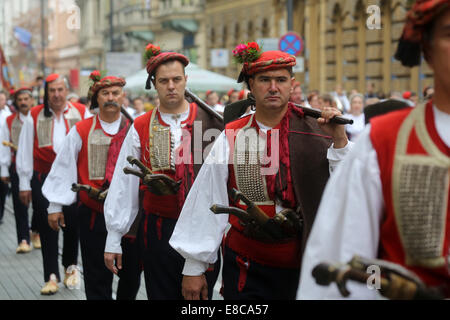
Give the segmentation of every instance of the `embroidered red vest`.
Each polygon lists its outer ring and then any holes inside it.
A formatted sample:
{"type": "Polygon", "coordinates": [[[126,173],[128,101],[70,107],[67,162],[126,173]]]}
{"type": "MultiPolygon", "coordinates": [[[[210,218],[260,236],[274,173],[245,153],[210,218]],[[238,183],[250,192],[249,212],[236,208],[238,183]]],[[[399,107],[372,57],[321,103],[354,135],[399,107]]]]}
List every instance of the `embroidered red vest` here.
{"type": "MultiPolygon", "coordinates": [[[[82,146],[78,156],[78,161],[77,165],[78,173],[78,183],[89,185],[101,191],[105,184],[107,164],[110,157],[115,156],[110,154],[110,146],[114,138],[119,134],[121,130],[127,130],[130,121],[126,121],[126,125],[122,125],[117,134],[111,135],[104,131],[99,120],[98,115],[76,123],[76,129],[82,140],[82,146]]],[[[81,190],[79,193],[80,201],[87,206],[96,212],[103,213],[103,203],[95,200],[89,197],[86,191],[81,190]]]]}
{"type": "MultiPolygon", "coordinates": [[[[34,122],[34,144],[33,148],[34,170],[40,173],[47,174],[50,170],[56,155],[53,148],[53,117],[45,117],[44,112],[44,105],[39,105],[32,108],[30,112],[34,122]]],[[[76,103],[68,103],[68,108],[63,113],[66,129],[66,135],[76,123],[84,118],[86,108],[84,105],[76,103]]]]}
{"type": "MultiPolygon", "coordinates": [[[[7,124],[10,136],[10,141],[13,145],[18,146],[18,142],[23,123],[19,116],[19,113],[15,113],[13,114],[12,114],[6,118],[6,124],[7,124]]],[[[11,163],[13,164],[15,163],[16,151],[14,151],[11,147],[11,163]]]]}
{"type": "Polygon", "coordinates": [[[449,182],[450,172],[450,150],[438,135],[434,121],[432,102],[427,105],[399,111],[372,120],[371,133],[370,137],[377,154],[380,171],[385,207],[384,218],[381,224],[379,254],[382,259],[402,265],[415,273],[429,286],[446,286],[446,295],[450,298],[450,207],[448,203],[450,198],[449,182]]]}
{"type": "MultiPolygon", "coordinates": [[[[284,118],[278,126],[268,131],[267,136],[262,135],[257,143],[249,143],[250,152],[243,156],[237,150],[242,147],[241,141],[253,131],[257,133],[259,129],[253,115],[242,118],[230,123],[225,127],[230,147],[230,157],[228,189],[235,188],[239,190],[262,209],[270,218],[276,214],[275,199],[281,200],[283,207],[294,209],[303,218],[303,233],[294,239],[276,243],[266,243],[244,236],[243,228],[236,217],[229,215],[229,221],[232,226],[225,239],[225,244],[240,255],[262,264],[274,267],[300,268],[302,253],[315,216],[324,187],[328,178],[328,162],[326,156],[326,151],[330,144],[330,138],[322,135],[316,120],[304,116],[291,105],[284,118]],[[272,157],[275,164],[271,162],[270,166],[245,160],[259,158],[257,150],[263,151],[268,157],[272,157]],[[275,128],[279,133],[279,139],[271,139],[272,135],[276,133],[275,128]],[[276,155],[275,146],[279,146],[278,159],[276,155]],[[261,167],[267,171],[262,175],[261,167]],[[263,150],[267,143],[267,151],[263,150]]],[[[232,203],[229,204],[246,210],[244,203],[232,203]]]]}
{"type": "MultiPolygon", "coordinates": [[[[154,109],[135,119],[134,126],[139,136],[141,144],[141,161],[151,170],[155,173],[162,173],[178,181],[184,177],[185,183],[192,184],[194,175],[192,166],[187,165],[173,160],[182,155],[179,150],[185,148],[187,143],[190,151],[190,138],[183,136],[181,145],[179,149],[174,151],[172,140],[172,135],[170,131],[170,126],[164,122],[158,109],[154,109]],[[189,179],[186,174],[189,174],[189,179]]],[[[186,193],[181,196],[179,194],[175,195],[159,196],[149,192],[146,186],[140,186],[144,193],[142,206],[146,212],[173,219],[178,219],[186,193]]],[[[189,133],[193,123],[197,116],[198,108],[196,104],[193,103],[188,106],[190,110],[188,118],[182,122],[182,127],[186,128],[189,133]]],[[[184,190],[183,184],[179,192],[184,190]]],[[[192,164],[192,154],[190,160],[192,164]]]]}

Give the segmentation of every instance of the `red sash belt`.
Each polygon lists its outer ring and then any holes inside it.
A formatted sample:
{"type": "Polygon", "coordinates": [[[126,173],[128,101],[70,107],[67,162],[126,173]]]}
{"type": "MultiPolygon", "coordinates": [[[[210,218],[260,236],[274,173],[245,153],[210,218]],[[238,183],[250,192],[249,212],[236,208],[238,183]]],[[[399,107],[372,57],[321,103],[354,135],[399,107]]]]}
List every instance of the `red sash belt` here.
{"type": "Polygon", "coordinates": [[[233,226],[226,236],[225,243],[228,247],[240,255],[261,264],[272,267],[291,268],[299,268],[301,259],[300,242],[298,238],[287,242],[273,243],[266,243],[249,238],[245,236],[235,228],[233,226]]]}

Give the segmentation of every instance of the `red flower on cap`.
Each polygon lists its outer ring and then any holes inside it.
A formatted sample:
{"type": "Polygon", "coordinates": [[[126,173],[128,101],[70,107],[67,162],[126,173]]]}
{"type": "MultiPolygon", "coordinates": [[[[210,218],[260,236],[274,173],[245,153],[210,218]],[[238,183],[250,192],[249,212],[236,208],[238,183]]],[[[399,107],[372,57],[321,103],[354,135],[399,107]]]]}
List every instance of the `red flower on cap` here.
{"type": "Polygon", "coordinates": [[[95,82],[97,82],[101,80],[101,74],[99,70],[95,70],[90,74],[89,78],[95,82]]]}
{"type": "Polygon", "coordinates": [[[256,42],[249,42],[246,44],[240,44],[232,51],[234,59],[237,63],[241,63],[252,62],[256,60],[260,57],[261,53],[261,50],[259,46],[256,42]]]}
{"type": "Polygon", "coordinates": [[[156,46],[150,43],[146,46],[145,52],[145,56],[147,60],[151,58],[152,57],[159,55],[161,52],[161,50],[159,46],[156,46]]]}

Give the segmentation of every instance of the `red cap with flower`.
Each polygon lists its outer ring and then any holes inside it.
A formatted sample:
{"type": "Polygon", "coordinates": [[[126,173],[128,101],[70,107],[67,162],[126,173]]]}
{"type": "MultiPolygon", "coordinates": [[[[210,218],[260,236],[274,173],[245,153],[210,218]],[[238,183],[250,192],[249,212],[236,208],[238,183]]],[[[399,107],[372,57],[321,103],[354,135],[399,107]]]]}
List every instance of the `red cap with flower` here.
{"type": "Polygon", "coordinates": [[[126,83],[125,79],[118,77],[113,76],[109,76],[102,78],[99,70],[95,70],[90,74],[89,78],[93,81],[89,89],[88,95],[88,99],[90,99],[100,90],[104,88],[112,87],[113,86],[117,86],[124,87],[126,83]]]}
{"type": "Polygon", "coordinates": [[[450,0],[417,0],[413,5],[411,9],[408,13],[402,35],[399,41],[397,50],[395,54],[395,58],[400,61],[404,66],[411,67],[420,65],[421,59],[421,48],[423,44],[425,29],[440,14],[446,9],[450,8],[450,0]]]}
{"type": "Polygon", "coordinates": [[[146,85],[146,89],[151,89],[151,79],[154,75],[157,68],[162,64],[168,61],[175,60],[179,61],[186,67],[189,63],[189,59],[182,54],[174,52],[161,52],[161,48],[150,43],[146,47],[145,52],[145,56],[147,60],[147,71],[149,75],[146,85]]]}
{"type": "Polygon", "coordinates": [[[246,44],[239,44],[232,52],[235,61],[244,65],[238,79],[238,83],[242,82],[248,78],[248,77],[260,72],[291,67],[296,65],[296,58],[289,54],[279,51],[273,51],[261,52],[259,45],[255,42],[249,42],[246,44]]]}

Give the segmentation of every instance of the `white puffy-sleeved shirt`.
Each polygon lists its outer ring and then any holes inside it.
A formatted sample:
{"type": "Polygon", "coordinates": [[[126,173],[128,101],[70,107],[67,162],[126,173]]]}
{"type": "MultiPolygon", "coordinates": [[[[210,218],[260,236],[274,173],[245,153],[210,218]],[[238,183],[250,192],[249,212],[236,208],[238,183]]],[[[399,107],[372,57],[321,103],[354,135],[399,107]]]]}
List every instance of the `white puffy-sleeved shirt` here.
{"type": "MultiPolygon", "coordinates": [[[[11,164],[11,158],[12,156],[10,147],[4,146],[1,142],[0,147],[0,177],[9,177],[9,168],[11,164]]],[[[6,122],[6,118],[0,120],[2,123],[0,126],[0,142],[6,141],[10,141],[10,132],[8,126],[6,122]]],[[[22,123],[26,121],[26,118],[30,117],[30,112],[26,116],[19,112],[18,113],[19,118],[22,123]]]]}
{"type": "MultiPolygon", "coordinates": [[[[210,264],[214,263],[217,258],[217,253],[224,234],[228,226],[228,214],[214,215],[209,208],[214,204],[229,206],[227,186],[228,174],[229,144],[224,131],[216,141],[198,175],[188,195],[169,243],[179,253],[186,259],[183,271],[183,275],[196,276],[203,274],[210,264]]],[[[334,149],[333,144],[328,150],[327,157],[329,161],[330,171],[331,173],[352,147],[352,142],[349,142],[346,147],[339,149],[334,149]]],[[[264,131],[271,129],[258,122],[259,127],[264,131]]],[[[284,209],[277,204],[275,211],[279,212],[284,209]]]]}
{"type": "MultiPolygon", "coordinates": [[[[31,190],[30,184],[33,173],[33,156],[34,134],[34,120],[30,115],[23,124],[21,132],[19,137],[18,150],[16,157],[16,167],[19,178],[19,191],[27,191],[31,190]]],[[[55,116],[53,122],[53,134],[52,139],[54,152],[57,154],[59,153],[65,137],[66,135],[66,128],[64,118],[62,114],[58,120],[55,116]]],[[[85,119],[93,116],[86,107],[84,118],[85,119]]],[[[67,110],[68,106],[63,110],[67,110]]],[[[50,109],[52,113],[54,112],[50,109]]]]}
{"type": "MultiPolygon", "coordinates": [[[[356,254],[371,259],[377,258],[380,230],[384,209],[384,203],[377,155],[370,138],[370,125],[368,125],[356,142],[354,147],[330,178],[325,189],[319,209],[306,246],[302,261],[302,271],[297,295],[297,299],[343,299],[334,283],[327,287],[317,285],[311,273],[314,267],[322,262],[335,263],[348,263],[356,254]]],[[[433,107],[435,122],[438,133],[447,146],[450,146],[450,114],[445,113],[433,107]]],[[[349,299],[374,299],[380,297],[376,291],[369,289],[366,285],[348,281],[348,288],[351,293],[349,299]]]]}
{"type": "MultiPolygon", "coordinates": [[[[72,183],[78,183],[78,171],[77,169],[78,155],[82,147],[82,140],[75,126],[73,126],[65,138],[60,149],[53,163],[50,171],[42,187],[42,192],[49,202],[48,214],[62,212],[62,206],[69,206],[75,202],[77,194],[71,190],[72,183]]],[[[119,130],[122,117],[119,117],[119,119],[111,123],[105,122],[99,119],[102,129],[107,133],[114,136],[119,130]]]]}
{"type": "MultiPolygon", "coordinates": [[[[127,160],[128,155],[141,159],[141,145],[139,135],[134,126],[132,125],[122,145],[117,161],[113,176],[104,205],[104,213],[106,226],[108,233],[105,248],[105,252],[114,253],[122,253],[121,245],[121,239],[129,230],[137,215],[139,208],[139,190],[140,178],[133,175],[128,175],[123,172],[123,168],[131,166],[127,160]]],[[[162,120],[170,126],[171,133],[174,143],[175,150],[181,145],[182,129],[182,122],[188,118],[189,114],[189,108],[185,113],[176,114],[160,113],[162,120]]]]}

